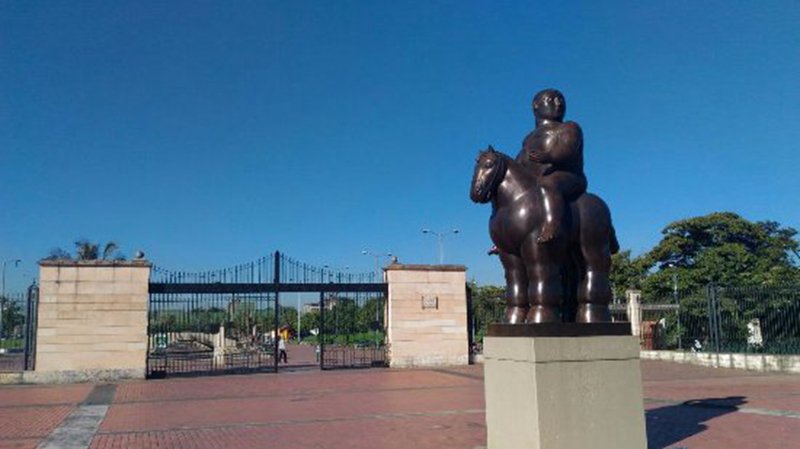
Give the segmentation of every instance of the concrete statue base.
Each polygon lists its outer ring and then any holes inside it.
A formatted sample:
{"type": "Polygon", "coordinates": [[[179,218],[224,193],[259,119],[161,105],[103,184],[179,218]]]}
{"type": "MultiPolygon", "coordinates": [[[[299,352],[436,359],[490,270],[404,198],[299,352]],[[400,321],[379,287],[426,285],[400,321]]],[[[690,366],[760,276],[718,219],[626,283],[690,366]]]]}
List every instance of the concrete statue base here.
{"type": "Polygon", "coordinates": [[[630,336],[629,324],[604,323],[597,324],[554,323],[523,325],[492,325],[484,343],[485,393],[488,449],[643,449],[647,447],[645,428],[638,338],[630,336]]]}

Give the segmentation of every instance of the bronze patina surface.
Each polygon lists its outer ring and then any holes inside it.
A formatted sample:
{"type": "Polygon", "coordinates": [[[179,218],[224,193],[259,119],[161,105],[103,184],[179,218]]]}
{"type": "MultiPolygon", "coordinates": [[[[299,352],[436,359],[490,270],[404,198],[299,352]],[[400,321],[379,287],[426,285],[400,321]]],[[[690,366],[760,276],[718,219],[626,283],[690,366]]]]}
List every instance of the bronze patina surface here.
{"type": "Polygon", "coordinates": [[[505,271],[506,285],[506,305],[505,322],[510,324],[575,322],[584,323],[611,322],[609,304],[612,298],[609,276],[611,257],[619,248],[608,207],[600,197],[586,192],[587,181],[583,171],[583,135],[578,123],[562,121],[567,107],[564,96],[555,89],[546,89],[534,96],[533,105],[536,127],[524,140],[518,156],[514,159],[490,147],[478,155],[470,189],[470,198],[476,203],[492,203],[492,212],[489,222],[489,232],[505,271]]]}

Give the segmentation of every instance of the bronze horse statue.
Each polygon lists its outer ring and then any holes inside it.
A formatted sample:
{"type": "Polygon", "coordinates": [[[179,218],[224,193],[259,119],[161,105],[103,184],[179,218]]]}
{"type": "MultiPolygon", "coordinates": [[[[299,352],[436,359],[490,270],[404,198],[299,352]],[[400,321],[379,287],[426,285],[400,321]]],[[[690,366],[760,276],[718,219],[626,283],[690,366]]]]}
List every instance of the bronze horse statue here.
{"type": "Polygon", "coordinates": [[[492,203],[492,212],[489,222],[490,236],[496,247],[505,272],[506,284],[506,322],[513,324],[573,321],[583,323],[610,322],[611,318],[608,305],[612,298],[609,276],[612,254],[618,251],[619,247],[607,205],[596,195],[585,192],[567,206],[556,237],[545,243],[537,242],[541,226],[550,210],[534,173],[513,159],[489,146],[488,150],[480,152],[476,162],[470,192],[471,199],[477,203],[492,203]]]}

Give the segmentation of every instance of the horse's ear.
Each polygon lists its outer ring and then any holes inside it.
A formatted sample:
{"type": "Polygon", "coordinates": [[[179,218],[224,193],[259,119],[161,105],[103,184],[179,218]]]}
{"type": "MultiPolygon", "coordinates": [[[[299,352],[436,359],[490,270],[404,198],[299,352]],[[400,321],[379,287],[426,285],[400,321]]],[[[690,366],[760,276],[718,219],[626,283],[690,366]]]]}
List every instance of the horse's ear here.
{"type": "Polygon", "coordinates": [[[488,145],[487,151],[490,153],[494,153],[496,152],[492,145],[488,145]]]}

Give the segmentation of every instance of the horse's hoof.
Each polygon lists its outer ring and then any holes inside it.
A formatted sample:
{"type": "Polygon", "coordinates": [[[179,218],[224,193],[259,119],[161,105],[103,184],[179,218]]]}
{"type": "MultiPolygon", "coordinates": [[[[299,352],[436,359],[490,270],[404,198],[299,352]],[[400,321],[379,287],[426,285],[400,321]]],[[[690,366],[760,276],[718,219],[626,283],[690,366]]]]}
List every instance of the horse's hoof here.
{"type": "Polygon", "coordinates": [[[528,312],[526,319],[526,323],[540,323],[561,322],[561,316],[560,311],[557,307],[539,306],[533,306],[528,312]]]}
{"type": "Polygon", "coordinates": [[[583,304],[578,307],[575,321],[579,323],[591,323],[612,322],[612,317],[608,305],[588,304],[583,304]]]}
{"type": "Polygon", "coordinates": [[[525,321],[528,312],[528,308],[514,306],[506,307],[506,318],[505,322],[509,324],[523,324],[525,321]]]}

